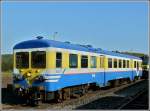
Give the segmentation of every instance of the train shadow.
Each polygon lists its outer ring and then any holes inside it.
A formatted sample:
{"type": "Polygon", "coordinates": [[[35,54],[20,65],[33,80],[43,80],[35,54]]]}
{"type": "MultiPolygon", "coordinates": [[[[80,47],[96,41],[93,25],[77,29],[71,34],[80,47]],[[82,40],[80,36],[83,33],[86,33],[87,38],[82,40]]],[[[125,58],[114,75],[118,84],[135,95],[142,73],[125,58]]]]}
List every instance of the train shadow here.
{"type": "MultiPolygon", "coordinates": [[[[7,84],[7,87],[5,87],[1,88],[2,96],[2,104],[5,105],[13,105],[11,106],[16,105],[27,106],[31,106],[34,107],[38,105],[27,104],[27,101],[23,98],[16,96],[13,90],[13,88],[12,84],[7,84]]],[[[48,101],[43,101],[43,103],[48,103],[52,104],[59,103],[55,101],[57,100],[50,100],[48,101]]]]}
{"type": "Polygon", "coordinates": [[[144,79],[143,80],[137,83],[124,88],[119,90],[113,93],[122,97],[134,96],[135,92],[138,92],[136,93],[140,92],[145,89],[148,89],[148,83],[149,81],[144,79]],[[133,88],[135,87],[137,87],[138,88],[133,88]],[[143,84],[145,85],[140,85],[143,84]],[[134,86],[134,87],[133,87],[133,86],[134,86]]]}
{"type": "Polygon", "coordinates": [[[13,91],[13,89],[12,84],[8,84],[7,87],[8,88],[3,88],[1,89],[2,95],[2,104],[15,105],[20,104],[24,105],[25,104],[25,100],[23,100],[23,99],[16,96],[15,95],[13,91]]]}

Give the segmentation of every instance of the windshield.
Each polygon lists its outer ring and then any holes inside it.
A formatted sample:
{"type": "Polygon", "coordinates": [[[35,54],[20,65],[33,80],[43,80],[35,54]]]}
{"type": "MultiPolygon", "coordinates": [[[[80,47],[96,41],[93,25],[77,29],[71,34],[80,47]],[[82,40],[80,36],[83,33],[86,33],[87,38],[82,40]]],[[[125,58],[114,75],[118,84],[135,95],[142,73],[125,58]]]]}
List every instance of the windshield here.
{"type": "Polygon", "coordinates": [[[16,55],[16,68],[28,68],[29,66],[29,53],[27,52],[17,52],[16,55]]]}
{"type": "Polygon", "coordinates": [[[44,51],[35,51],[31,52],[31,67],[34,68],[45,68],[46,66],[46,52],[44,51]]]}

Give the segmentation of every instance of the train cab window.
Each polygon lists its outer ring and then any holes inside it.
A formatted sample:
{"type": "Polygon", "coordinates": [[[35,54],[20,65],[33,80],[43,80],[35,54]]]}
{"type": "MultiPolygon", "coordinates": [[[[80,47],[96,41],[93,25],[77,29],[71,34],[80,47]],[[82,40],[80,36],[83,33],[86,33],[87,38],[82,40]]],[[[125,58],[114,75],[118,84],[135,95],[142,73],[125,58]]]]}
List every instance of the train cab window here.
{"type": "Polygon", "coordinates": [[[108,68],[112,68],[112,58],[108,58],[108,68]]]}
{"type": "Polygon", "coordinates": [[[69,57],[69,67],[72,68],[77,68],[78,66],[78,58],[77,54],[70,54],[69,57]]]}
{"type": "Polygon", "coordinates": [[[61,68],[62,66],[62,53],[58,52],[56,54],[56,68],[61,68]]]}
{"type": "Polygon", "coordinates": [[[46,66],[46,52],[44,51],[35,51],[31,52],[31,67],[34,68],[45,68],[46,66]]]}
{"type": "Polygon", "coordinates": [[[16,52],[16,68],[29,68],[29,52],[16,52]]]}
{"type": "Polygon", "coordinates": [[[129,68],[129,60],[127,60],[127,68],[129,68]]]}
{"type": "Polygon", "coordinates": [[[119,59],[119,68],[122,68],[122,61],[123,60],[119,59]]]}
{"type": "Polygon", "coordinates": [[[136,61],[134,61],[134,68],[138,67],[137,66],[136,61]]]}
{"type": "Polygon", "coordinates": [[[96,63],[97,65],[96,61],[96,57],[95,56],[91,56],[91,62],[90,60],[91,68],[96,68],[96,63]]]}
{"type": "Polygon", "coordinates": [[[126,68],[126,60],[123,60],[123,68],[126,68]]]}
{"type": "Polygon", "coordinates": [[[84,56],[86,55],[82,56],[81,57],[81,68],[88,68],[88,56],[84,56]]]}
{"type": "Polygon", "coordinates": [[[117,59],[114,59],[114,68],[117,68],[117,59]]]}

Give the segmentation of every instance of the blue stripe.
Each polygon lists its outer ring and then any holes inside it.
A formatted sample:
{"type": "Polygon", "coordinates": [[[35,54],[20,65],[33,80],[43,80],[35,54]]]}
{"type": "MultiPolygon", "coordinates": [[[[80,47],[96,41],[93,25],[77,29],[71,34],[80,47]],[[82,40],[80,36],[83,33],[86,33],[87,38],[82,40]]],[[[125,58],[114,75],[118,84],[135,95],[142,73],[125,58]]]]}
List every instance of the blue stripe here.
{"type": "MultiPolygon", "coordinates": [[[[100,72],[95,74],[95,78],[92,74],[72,74],[68,76],[68,75],[63,74],[62,73],[61,78],[57,79],[59,81],[57,82],[35,82],[31,85],[34,86],[44,86],[46,89],[46,91],[54,91],[58,90],[62,88],[71,86],[84,84],[91,83],[95,83],[100,86],[105,86],[109,80],[119,79],[120,77],[125,78],[130,78],[130,80],[133,80],[136,75],[136,71],[126,71],[122,72],[123,71],[119,72],[100,72]]],[[[27,86],[27,84],[25,80],[23,81],[21,81],[17,83],[21,85],[22,86],[28,87],[27,86]]],[[[142,71],[140,71],[139,76],[142,76],[142,71]]]]}

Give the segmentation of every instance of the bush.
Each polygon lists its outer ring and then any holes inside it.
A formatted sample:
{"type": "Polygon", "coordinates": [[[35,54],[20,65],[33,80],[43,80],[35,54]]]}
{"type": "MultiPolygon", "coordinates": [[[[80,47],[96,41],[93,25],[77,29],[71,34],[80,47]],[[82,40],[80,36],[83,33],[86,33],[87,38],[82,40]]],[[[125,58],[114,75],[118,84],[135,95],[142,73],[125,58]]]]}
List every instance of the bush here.
{"type": "Polygon", "coordinates": [[[1,60],[2,63],[1,64],[2,68],[2,72],[4,72],[8,71],[9,72],[13,70],[13,55],[11,54],[6,54],[2,55],[2,62],[1,60]]]}

